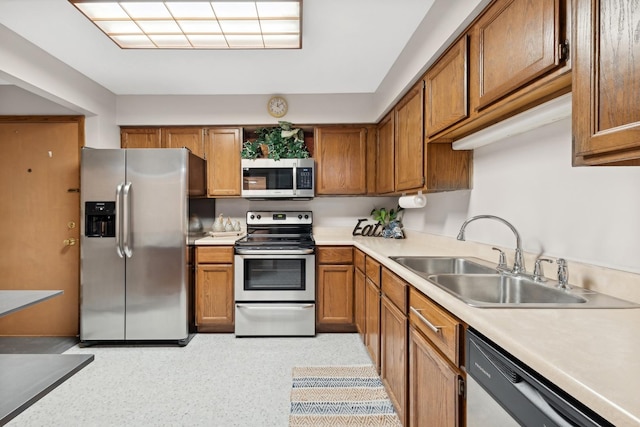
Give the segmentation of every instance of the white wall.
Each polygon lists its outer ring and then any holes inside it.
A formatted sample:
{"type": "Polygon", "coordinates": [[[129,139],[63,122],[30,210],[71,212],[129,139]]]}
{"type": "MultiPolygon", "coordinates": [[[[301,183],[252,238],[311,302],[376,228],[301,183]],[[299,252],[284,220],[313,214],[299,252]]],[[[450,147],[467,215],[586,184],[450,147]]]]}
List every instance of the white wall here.
{"type": "Polygon", "coordinates": [[[358,218],[371,218],[370,212],[375,208],[385,207],[389,209],[397,207],[397,198],[393,197],[317,197],[309,201],[252,201],[240,199],[216,199],[216,215],[222,214],[227,217],[244,221],[247,210],[312,210],[314,215],[314,226],[323,227],[355,227],[358,218]]]}
{"type": "MultiPolygon", "coordinates": [[[[277,124],[278,119],[271,117],[267,112],[268,95],[250,95],[158,96],[117,96],[117,124],[122,125],[244,125],[277,124]]],[[[285,96],[288,102],[288,114],[282,119],[297,124],[352,123],[370,123],[375,115],[373,108],[373,94],[315,94],[311,95],[291,94],[285,96]]]]}
{"type": "MultiPolygon", "coordinates": [[[[425,209],[405,211],[404,224],[406,228],[455,237],[464,219],[479,214],[491,214],[503,217],[514,225],[520,233],[526,251],[633,272],[640,273],[640,196],[638,190],[640,179],[640,167],[571,167],[571,121],[566,119],[538,129],[474,150],[474,165],[473,190],[429,195],[425,209]]],[[[513,248],[515,244],[514,236],[504,225],[488,220],[480,220],[467,226],[467,240],[513,248]]]]}
{"type": "MultiPolygon", "coordinates": [[[[59,106],[72,114],[85,115],[85,127],[86,145],[96,147],[119,147],[119,130],[115,123],[116,99],[115,95],[99,85],[16,34],[1,24],[0,27],[0,78],[20,88],[59,106]]],[[[16,98],[0,98],[0,110],[5,114],[23,114],[32,106],[34,110],[42,111],[45,102],[27,95],[18,105],[16,98]]],[[[70,113],[48,112],[45,114],[68,114],[70,113]]],[[[30,114],[41,114],[34,112],[30,114]]]]}

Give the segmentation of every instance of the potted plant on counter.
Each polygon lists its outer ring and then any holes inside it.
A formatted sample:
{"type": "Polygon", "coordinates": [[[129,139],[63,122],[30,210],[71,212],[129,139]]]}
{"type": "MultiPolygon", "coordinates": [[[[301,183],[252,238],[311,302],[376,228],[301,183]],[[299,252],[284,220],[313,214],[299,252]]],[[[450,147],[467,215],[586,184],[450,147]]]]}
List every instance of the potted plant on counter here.
{"type": "Polygon", "coordinates": [[[243,159],[267,158],[277,160],[284,158],[308,158],[310,155],[305,145],[304,138],[304,133],[302,129],[294,127],[292,123],[284,121],[279,121],[279,126],[270,128],[264,127],[256,129],[255,133],[258,137],[254,140],[248,140],[244,142],[241,154],[243,159]]]}
{"type": "Polygon", "coordinates": [[[400,239],[404,238],[401,221],[399,215],[403,208],[399,206],[395,210],[393,209],[387,211],[385,207],[378,209],[374,208],[371,212],[372,217],[382,226],[381,236],[387,238],[393,238],[400,239]]]}

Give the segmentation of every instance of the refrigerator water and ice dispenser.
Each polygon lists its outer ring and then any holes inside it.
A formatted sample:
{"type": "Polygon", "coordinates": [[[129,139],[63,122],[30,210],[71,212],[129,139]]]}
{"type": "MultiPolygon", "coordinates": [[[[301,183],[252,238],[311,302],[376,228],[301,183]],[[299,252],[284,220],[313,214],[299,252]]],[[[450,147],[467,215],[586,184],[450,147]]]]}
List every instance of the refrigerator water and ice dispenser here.
{"type": "Polygon", "coordinates": [[[103,201],[97,202],[87,201],[85,204],[85,237],[115,237],[116,223],[115,201],[103,201]]]}

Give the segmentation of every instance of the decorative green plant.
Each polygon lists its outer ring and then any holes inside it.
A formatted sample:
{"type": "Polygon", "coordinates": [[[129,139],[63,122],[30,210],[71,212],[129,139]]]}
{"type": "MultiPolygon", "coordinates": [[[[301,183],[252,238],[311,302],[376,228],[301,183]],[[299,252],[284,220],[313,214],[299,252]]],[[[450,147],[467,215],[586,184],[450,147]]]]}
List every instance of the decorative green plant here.
{"type": "Polygon", "coordinates": [[[310,154],[307,149],[304,142],[304,133],[302,129],[294,127],[292,123],[283,121],[279,121],[279,126],[270,128],[264,127],[256,129],[255,133],[258,137],[254,140],[248,140],[244,142],[241,154],[242,158],[249,159],[255,159],[260,157],[264,157],[276,160],[283,158],[308,158],[310,154]]]}
{"type": "Polygon", "coordinates": [[[371,212],[371,214],[374,220],[378,221],[381,225],[386,226],[391,222],[397,219],[399,214],[403,209],[403,208],[399,206],[395,209],[396,210],[392,209],[388,211],[384,207],[379,209],[374,208],[371,212]]]}

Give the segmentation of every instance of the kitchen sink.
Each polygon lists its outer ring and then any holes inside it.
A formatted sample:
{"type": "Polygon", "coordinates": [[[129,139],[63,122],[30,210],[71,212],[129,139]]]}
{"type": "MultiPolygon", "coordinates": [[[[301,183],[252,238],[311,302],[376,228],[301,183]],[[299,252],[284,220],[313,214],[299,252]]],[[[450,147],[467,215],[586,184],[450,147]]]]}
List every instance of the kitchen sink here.
{"type": "Polygon", "coordinates": [[[564,290],[553,287],[554,281],[549,281],[545,285],[525,276],[514,276],[502,274],[439,274],[426,277],[429,281],[455,296],[467,304],[472,306],[490,308],[629,308],[640,307],[640,305],[603,294],[581,288],[574,287],[570,290],[564,290]]]}
{"type": "Polygon", "coordinates": [[[497,304],[501,305],[528,304],[582,304],[586,302],[585,298],[561,290],[546,286],[524,277],[510,276],[498,274],[488,275],[469,275],[446,274],[430,276],[428,279],[471,305],[497,304]]]}
{"type": "Polygon", "coordinates": [[[427,276],[441,274],[497,274],[496,268],[489,267],[470,260],[469,258],[453,257],[429,256],[401,256],[399,257],[389,257],[394,261],[416,273],[422,276],[427,276]]]}
{"type": "Polygon", "coordinates": [[[552,280],[542,283],[525,274],[499,273],[495,268],[481,264],[482,260],[470,257],[426,256],[392,256],[392,260],[415,273],[471,306],[482,308],[640,308],[639,304],[578,287],[573,287],[569,290],[555,288],[557,282],[552,280]]]}

